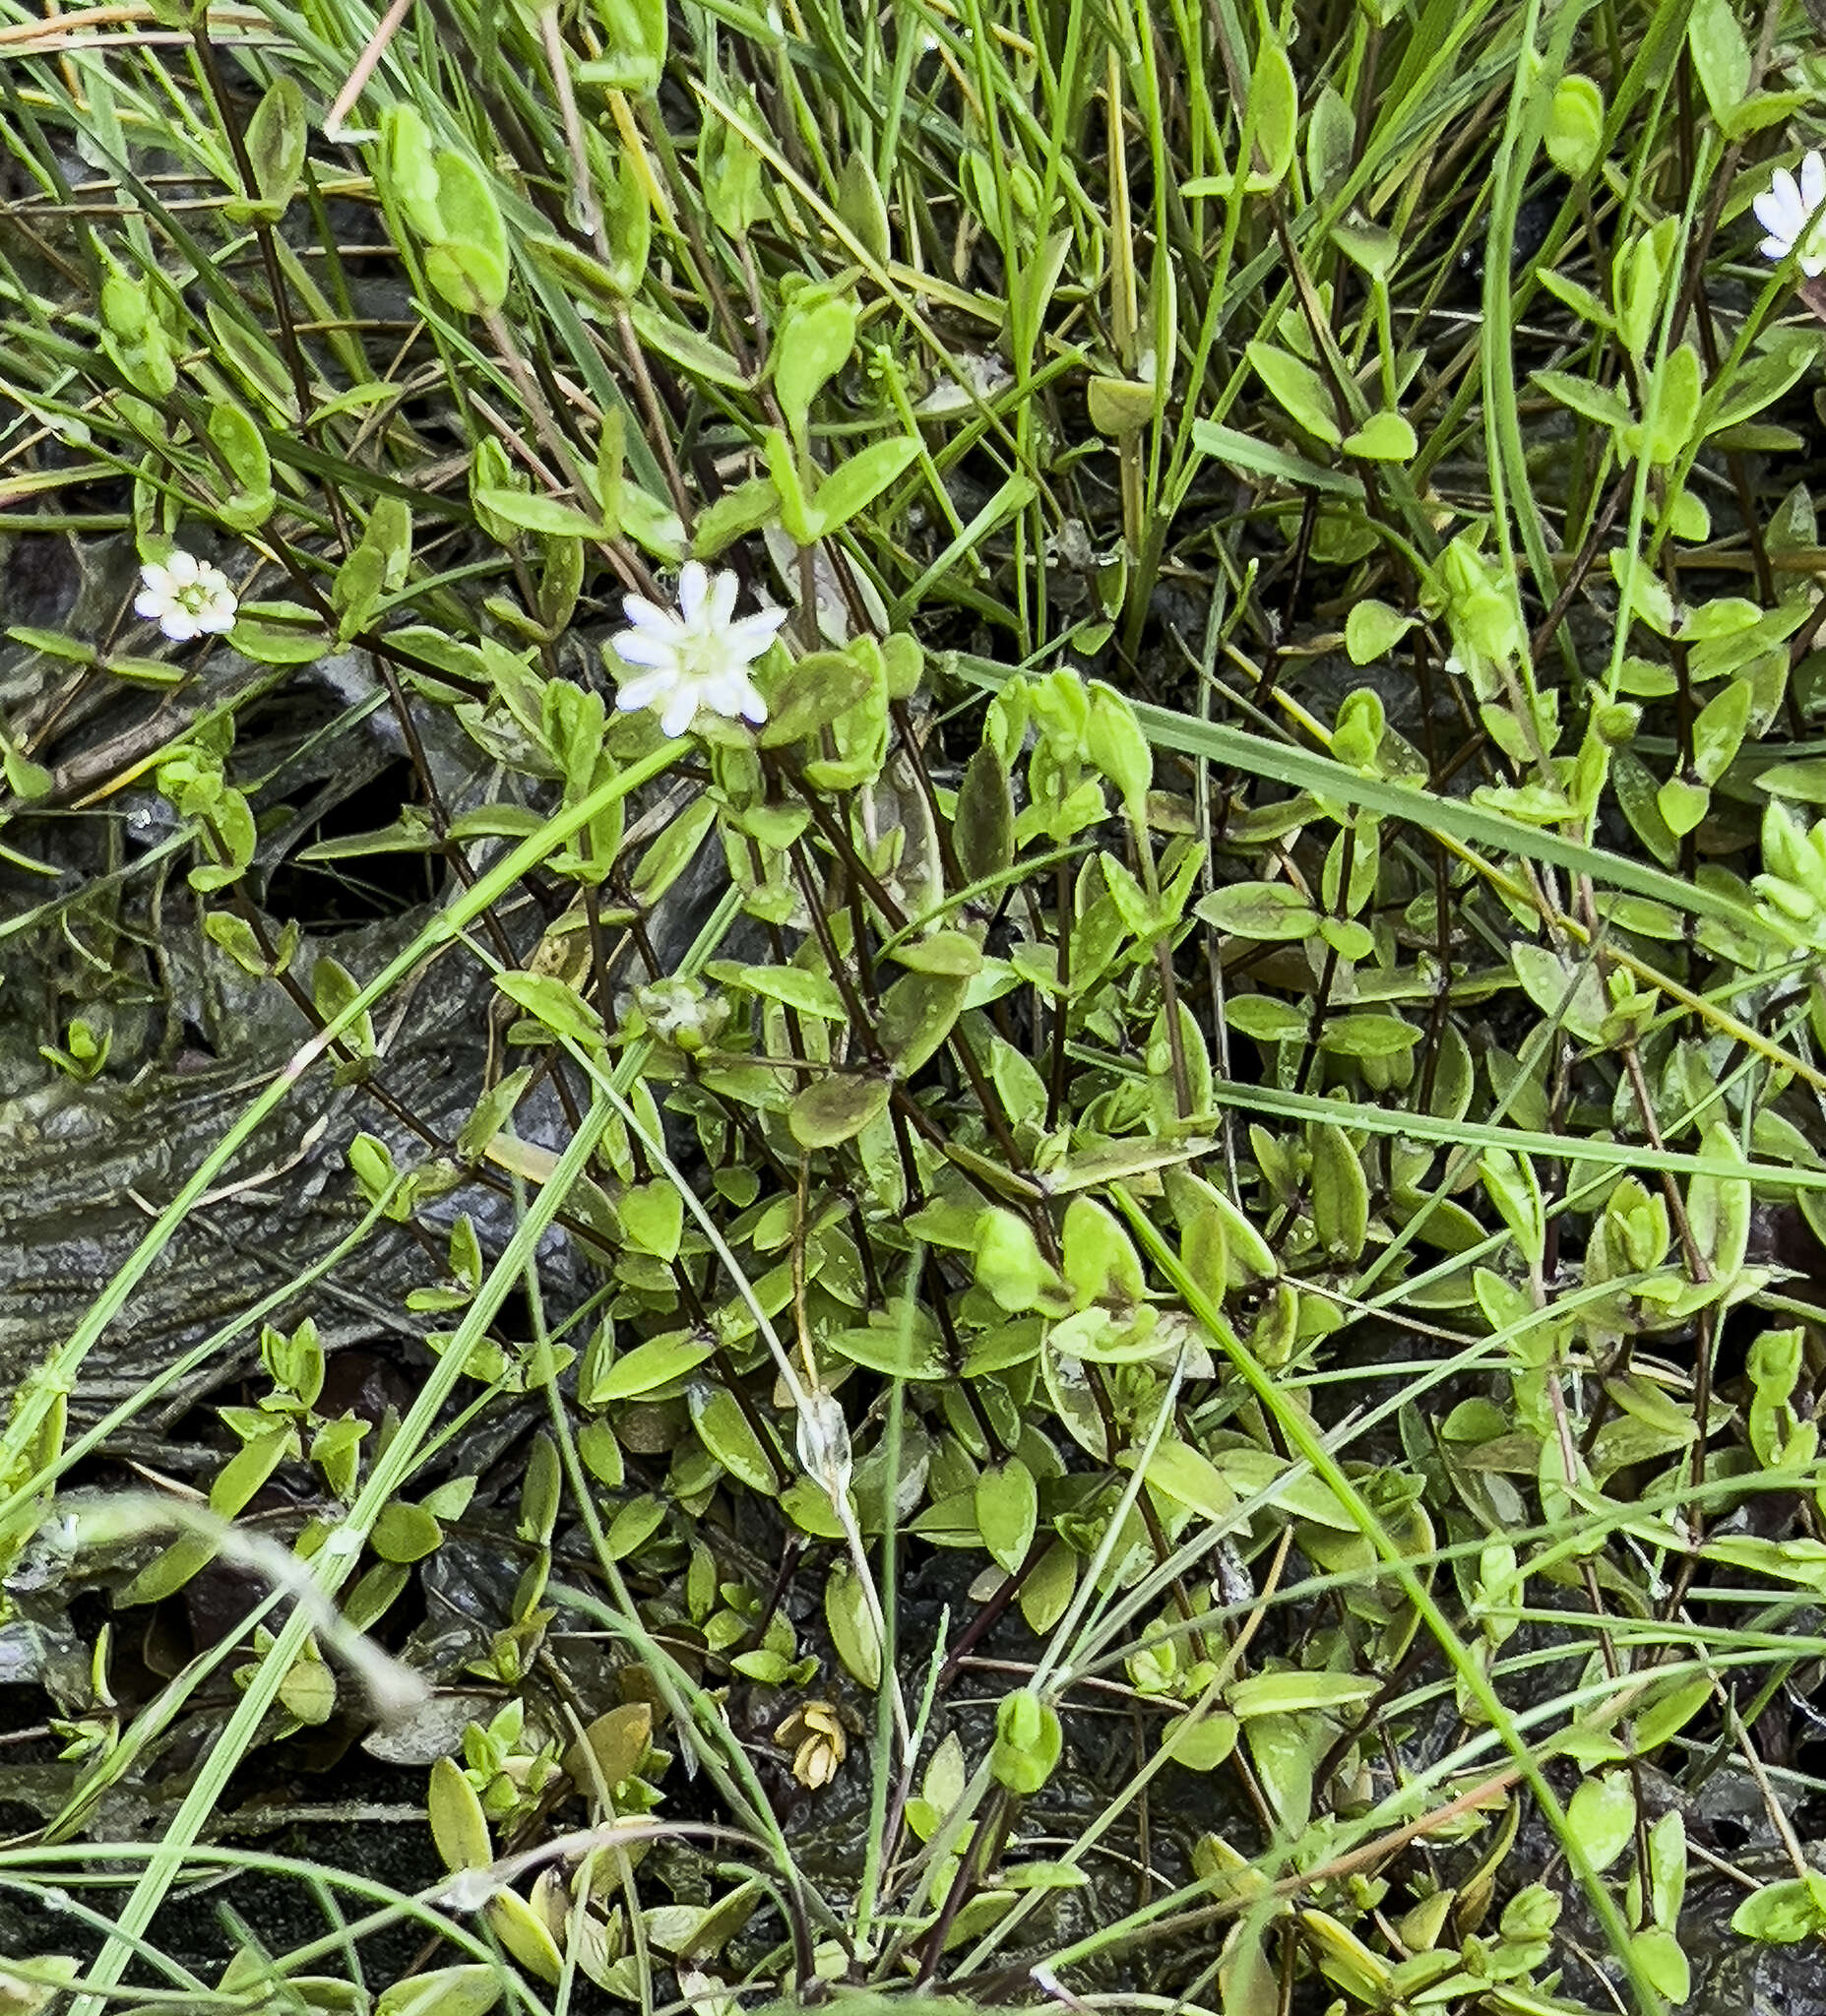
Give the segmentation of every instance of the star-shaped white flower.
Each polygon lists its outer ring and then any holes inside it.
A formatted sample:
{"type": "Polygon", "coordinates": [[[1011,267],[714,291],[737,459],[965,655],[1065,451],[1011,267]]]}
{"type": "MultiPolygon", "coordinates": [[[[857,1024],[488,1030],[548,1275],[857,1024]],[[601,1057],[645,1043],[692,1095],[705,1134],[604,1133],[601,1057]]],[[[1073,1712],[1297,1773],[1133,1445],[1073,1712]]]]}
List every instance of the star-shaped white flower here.
{"type": "Polygon", "coordinates": [[[134,603],[135,613],[157,624],[166,638],[178,642],[190,641],[204,634],[222,634],[232,628],[236,618],[237,598],[223,571],[182,550],[174,550],[165,563],[151,562],[141,566],[142,588],[134,603]]]}
{"type": "Polygon", "coordinates": [[[675,612],[632,594],[623,599],[630,628],[615,633],[609,646],[631,672],[619,679],[615,705],[623,713],[655,709],[667,737],[686,733],[701,708],[730,721],[738,717],[758,725],[767,719],[765,702],[750,678],[750,666],[764,655],[788,611],[769,607],[737,621],[732,618],[739,586],[735,574],[724,570],[712,578],[700,561],[687,561],[680,572],[675,612]]]}
{"type": "Polygon", "coordinates": [[[1779,263],[1796,251],[1799,270],[1806,279],[1817,279],[1826,269],[1826,160],[1818,150],[1807,152],[1800,162],[1799,183],[1788,168],[1776,169],[1769,189],[1754,199],[1753,211],[1767,233],[1760,248],[1765,257],[1779,263]]]}

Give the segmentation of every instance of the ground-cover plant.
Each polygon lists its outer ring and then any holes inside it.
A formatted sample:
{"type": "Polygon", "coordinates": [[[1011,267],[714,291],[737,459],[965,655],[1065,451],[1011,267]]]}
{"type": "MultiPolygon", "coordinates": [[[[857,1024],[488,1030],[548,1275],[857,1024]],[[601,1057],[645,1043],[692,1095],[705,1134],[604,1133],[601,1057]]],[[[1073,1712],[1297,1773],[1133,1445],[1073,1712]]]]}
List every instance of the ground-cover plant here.
{"type": "Polygon", "coordinates": [[[1338,5],[1297,10],[747,6],[157,5],[0,16],[5,571],[12,651],[0,663],[0,1193],[9,1416],[0,1452],[0,1648],[25,1699],[0,1880],[22,1907],[6,2000],[475,2012],[929,1998],[1223,2011],[1743,2008],[1826,1923],[1817,1776],[1826,951],[1816,506],[1818,32],[1797,9],[1338,5]],[[241,1845],[300,1812],[392,1816],[418,1859],[241,1845]]]}

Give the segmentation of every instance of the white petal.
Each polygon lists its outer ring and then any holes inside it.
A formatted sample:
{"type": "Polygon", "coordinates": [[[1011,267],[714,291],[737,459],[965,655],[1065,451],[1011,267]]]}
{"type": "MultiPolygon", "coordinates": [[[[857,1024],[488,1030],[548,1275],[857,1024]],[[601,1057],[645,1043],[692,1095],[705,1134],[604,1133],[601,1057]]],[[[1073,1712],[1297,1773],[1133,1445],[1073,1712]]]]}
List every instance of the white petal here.
{"type": "Polygon", "coordinates": [[[1802,159],[1800,168],[1799,189],[1802,204],[1809,217],[1817,213],[1826,201],[1826,159],[1816,151],[1810,151],[1802,159]]]}
{"type": "Polygon", "coordinates": [[[150,561],[141,567],[141,577],[146,590],[163,593],[171,587],[169,572],[163,564],[150,561]]]}
{"type": "Polygon", "coordinates": [[[1792,236],[1797,220],[1804,216],[1799,190],[1792,173],[1784,168],[1778,168],[1773,174],[1769,188],[1754,201],[1759,219],[1771,232],[1785,230],[1792,236]]]}
{"type": "Polygon", "coordinates": [[[706,704],[727,721],[742,718],[758,724],[767,719],[766,704],[753,684],[742,670],[731,668],[722,673],[705,688],[704,697],[706,704]]]}
{"type": "Polygon", "coordinates": [[[1785,236],[1771,235],[1762,241],[1759,249],[1768,260],[1778,264],[1787,257],[1793,241],[1785,236]]]}
{"type": "Polygon", "coordinates": [[[631,594],[623,597],[623,608],[628,621],[638,629],[654,633],[673,633],[679,628],[678,619],[673,612],[659,606],[642,597],[631,594]]]}
{"type": "Polygon", "coordinates": [[[204,563],[199,568],[198,585],[213,597],[231,592],[226,575],[220,568],[211,563],[204,563]]]}
{"type": "Polygon", "coordinates": [[[618,632],[611,642],[616,654],[626,663],[649,666],[673,666],[679,654],[674,640],[634,631],[618,632]]]}
{"type": "Polygon", "coordinates": [[[168,581],[175,587],[186,587],[196,584],[200,575],[200,564],[195,556],[178,549],[171,554],[166,570],[168,581]]]}
{"type": "Polygon", "coordinates": [[[137,597],[134,603],[135,613],[143,618],[160,622],[172,605],[172,598],[163,588],[148,585],[137,597]]]}
{"type": "Polygon", "coordinates": [[[620,682],[617,689],[616,706],[622,712],[637,712],[656,705],[673,691],[676,681],[668,671],[650,671],[620,682]]]}
{"type": "Polygon", "coordinates": [[[207,608],[199,614],[198,620],[202,630],[211,634],[224,634],[233,628],[236,618],[236,605],[231,598],[224,604],[220,598],[213,598],[207,608]]]}
{"type": "Polygon", "coordinates": [[[669,737],[682,735],[689,729],[697,712],[697,696],[694,688],[681,685],[670,694],[661,712],[661,723],[662,732],[669,737]]]}
{"type": "Polygon", "coordinates": [[[191,641],[201,634],[200,626],[189,610],[174,604],[163,615],[160,620],[161,633],[169,640],[180,642],[191,641]]]}
{"type": "MultiPolygon", "coordinates": [[[[687,623],[694,621],[705,601],[708,584],[707,572],[702,563],[695,560],[688,560],[680,571],[677,598],[679,611],[687,623]]],[[[682,730],[667,730],[674,733],[682,730]]]]}
{"type": "Polygon", "coordinates": [[[730,626],[724,640],[729,654],[745,662],[752,662],[762,656],[770,647],[779,629],[786,619],[787,611],[783,608],[766,610],[740,620],[730,626]]]}
{"type": "Polygon", "coordinates": [[[1820,233],[1811,233],[1797,260],[1798,269],[1807,280],[1817,279],[1826,271],[1826,248],[1820,244],[1820,233]]]}
{"type": "Polygon", "coordinates": [[[1770,234],[1786,233],[1789,228],[1790,218],[1788,208],[1774,187],[1763,191],[1753,198],[1752,209],[1758,220],[1770,234]]]}
{"type": "Polygon", "coordinates": [[[739,669],[724,668],[703,681],[700,691],[701,704],[724,719],[733,719],[742,712],[745,698],[752,689],[749,682],[739,669]]]}
{"type": "Polygon", "coordinates": [[[708,608],[708,620],[715,628],[724,629],[729,625],[739,592],[739,582],[733,571],[722,570],[713,578],[710,587],[708,608]]]}

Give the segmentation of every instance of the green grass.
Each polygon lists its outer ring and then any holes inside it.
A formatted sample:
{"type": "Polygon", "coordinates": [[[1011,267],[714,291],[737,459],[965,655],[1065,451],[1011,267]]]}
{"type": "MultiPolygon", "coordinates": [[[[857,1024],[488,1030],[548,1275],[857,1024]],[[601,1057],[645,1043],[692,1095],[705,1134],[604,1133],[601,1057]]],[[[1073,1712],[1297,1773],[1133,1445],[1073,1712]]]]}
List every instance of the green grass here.
{"type": "Polygon", "coordinates": [[[0,1160],[36,1154],[28,1110],[176,1094],[172,945],[291,1002],[308,1037],[247,1055],[240,1116],[154,1194],[130,1253],[17,1390],[0,1443],[0,1616],[59,1534],[112,1597],[112,1623],[17,1742],[54,1793],[0,1861],[8,1895],[76,1894],[70,1940],[22,2004],[566,2012],[606,1995],[650,2012],[912,1992],[1236,2015],[1678,2007],[1735,1940],[1817,1936],[1812,1706],[1822,1556],[1817,1268],[1826,1221],[1826,897],[1812,432],[1824,307],[1757,250],[1750,201],[1811,143],[1826,53],[1799,7],[1450,5],[830,6],[166,7],[0,11],[0,129],[16,198],[0,227],[0,561],[24,584],[74,540],[86,585],[0,660],[0,1042],[26,1104],[0,1107],[0,1160]],[[352,1738],[383,1717],[310,1603],[198,1626],[223,1518],[256,1573],[274,1541],[371,1646],[370,1678],[487,1697],[424,1789],[439,1875],[419,1888],[219,1838],[330,1727],[352,1738]],[[369,1101],[333,1176],[362,1208],[342,1244],[157,1367],[138,1399],[85,1410],[85,1377],[287,1104],[334,1074],[369,1101]],[[612,707],[619,597],[668,601],[689,555],[792,611],[758,674],[771,720],[674,737],[612,707]],[[365,1429],[324,1404],[323,1284],[358,1281],[388,1227],[419,1243],[407,1400],[365,1429]],[[400,1134],[392,1028],[454,974],[493,1038],[467,1127],[400,1134]],[[241,598],[233,678],[131,616],[134,568],[175,544],[222,565],[241,598]],[[239,1922],[228,1973],[178,1956],[182,1915],[225,1860],[315,1899],[324,1936],[278,1946],[239,1922]],[[211,1376],[180,1433],[211,1514],[94,1509],[165,1394],[211,1376]],[[400,725],[398,804],[277,841],[325,752],[349,792],[383,724],[400,725]],[[461,1653],[412,1628],[446,1546],[515,1564],[461,1653]],[[1724,1778],[1761,1810],[1740,1858],[1700,1798],[1724,1778]],[[192,1637],[167,1671],[138,1662],[146,1621],[192,1637]],[[386,952],[335,935],[366,904],[389,914],[386,952]],[[650,993],[674,935],[694,996],[650,993]],[[848,1445],[801,1438],[832,1400],[848,1445]]]}

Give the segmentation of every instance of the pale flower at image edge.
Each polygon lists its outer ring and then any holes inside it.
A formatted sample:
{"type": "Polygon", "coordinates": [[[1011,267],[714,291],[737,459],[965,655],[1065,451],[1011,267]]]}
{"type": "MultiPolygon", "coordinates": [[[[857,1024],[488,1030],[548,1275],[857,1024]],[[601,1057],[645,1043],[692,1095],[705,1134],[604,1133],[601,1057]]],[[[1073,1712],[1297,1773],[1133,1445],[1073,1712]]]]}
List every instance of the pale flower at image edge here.
{"type": "Polygon", "coordinates": [[[733,615],[740,585],[732,571],[711,576],[699,561],[687,561],[679,574],[676,610],[663,608],[638,595],[625,596],[623,605],[630,627],[615,634],[609,645],[629,671],[618,680],[616,706],[622,713],[654,709],[667,737],[686,733],[701,708],[728,720],[740,718],[758,725],[768,718],[765,703],[750,677],[751,666],[766,653],[788,610],[769,607],[738,620],[733,615]]]}
{"type": "Polygon", "coordinates": [[[148,562],[141,567],[142,588],[134,603],[135,613],[157,624],[166,639],[185,643],[205,634],[222,634],[234,627],[238,600],[223,571],[182,550],[174,550],[166,562],[148,562]]]}
{"type": "Polygon", "coordinates": [[[1787,168],[1776,169],[1769,188],[1753,200],[1752,208],[1767,234],[1759,247],[1766,258],[1779,263],[1798,248],[1796,262],[1802,275],[1811,281],[1826,271],[1826,160],[1818,151],[1809,151],[1799,163],[1799,180],[1787,168]]]}

